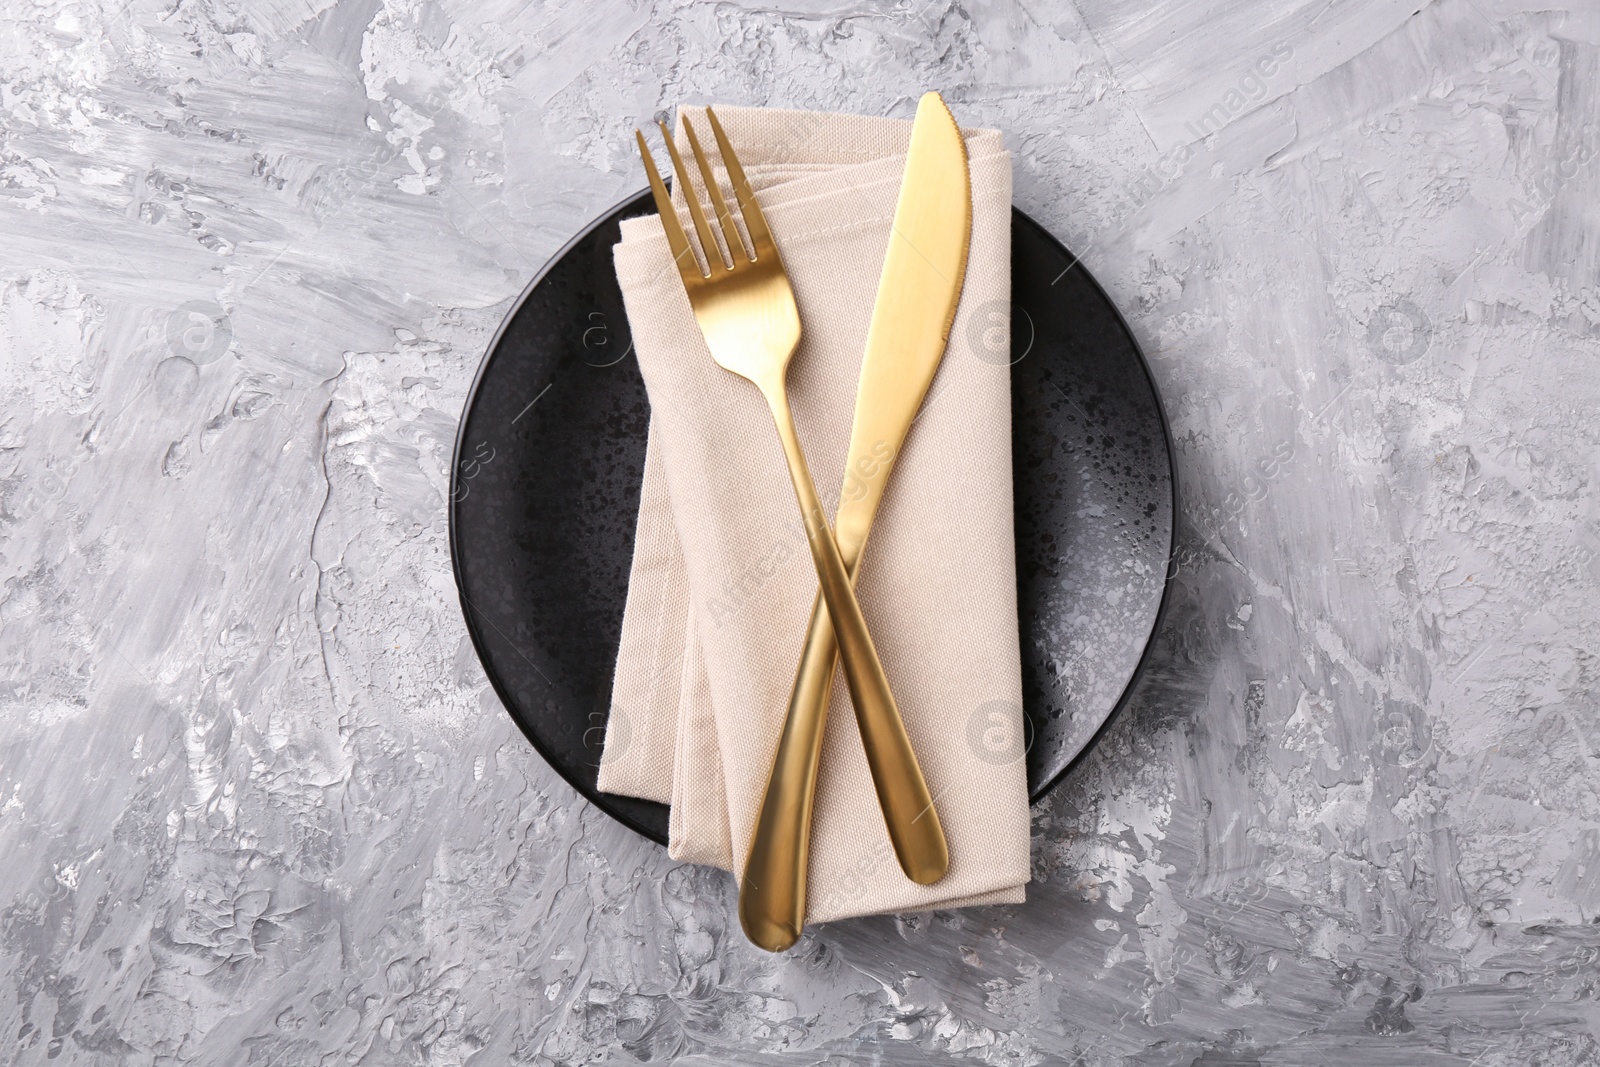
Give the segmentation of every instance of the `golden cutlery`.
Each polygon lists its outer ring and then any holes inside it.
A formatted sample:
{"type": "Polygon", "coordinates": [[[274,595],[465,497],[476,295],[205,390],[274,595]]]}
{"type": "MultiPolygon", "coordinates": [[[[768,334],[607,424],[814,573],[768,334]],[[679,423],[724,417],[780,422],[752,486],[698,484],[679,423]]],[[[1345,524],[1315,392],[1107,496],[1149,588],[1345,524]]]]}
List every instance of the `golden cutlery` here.
{"type": "MultiPolygon", "coordinates": [[[[938,880],[948,869],[948,852],[939,821],[853,590],[852,583],[817,494],[793,425],[785,385],[787,366],[798,343],[801,328],[791,286],[757,200],[714,112],[707,108],[708,118],[751,241],[747,250],[733,221],[690,121],[683,117],[684,128],[728,249],[728,260],[723,259],[682,159],[664,123],[659,123],[707,265],[701,269],[641,132],[635,134],[664,230],[697,322],[716,363],[756,384],[769,405],[787,462],[858,719],[873,724],[866,750],[891,840],[908,876],[924,885],[938,880]]],[[[778,942],[789,932],[764,926],[762,917],[740,911],[746,932],[760,946],[778,942]]]]}
{"type": "MultiPolygon", "coordinates": [[[[834,521],[839,553],[854,580],[892,466],[942,359],[964,280],[971,226],[970,178],[962,133],[938,93],[929,92],[920,101],[864,354],[841,501],[834,521]]],[[[797,940],[804,923],[811,814],[838,645],[820,596],[815,603],[784,726],[753,837],[740,898],[741,921],[752,940],[771,951],[785,950],[797,940]]],[[[863,714],[857,702],[858,723],[881,798],[896,787],[879,776],[880,762],[871,758],[875,748],[900,744],[898,737],[881,738],[884,720],[863,714]]],[[[916,840],[932,858],[925,870],[943,872],[949,861],[941,832],[935,844],[931,834],[916,840]]],[[[885,815],[903,809],[884,800],[885,815]]]]}

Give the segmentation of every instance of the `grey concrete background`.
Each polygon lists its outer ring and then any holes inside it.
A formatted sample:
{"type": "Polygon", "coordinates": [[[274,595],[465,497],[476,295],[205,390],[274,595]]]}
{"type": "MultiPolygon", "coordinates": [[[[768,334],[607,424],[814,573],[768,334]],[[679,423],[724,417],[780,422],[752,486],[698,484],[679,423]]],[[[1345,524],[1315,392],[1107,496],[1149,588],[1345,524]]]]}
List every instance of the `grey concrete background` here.
{"type": "Polygon", "coordinates": [[[0,14],[0,1061],[7,1064],[556,1064],[631,1060],[789,1064],[1578,1064],[1599,1062],[1600,726],[1596,721],[1600,347],[1600,8],[1507,0],[924,2],[673,3],[355,0],[13,0],[0,14]],[[1094,756],[1034,818],[1036,880],[1024,907],[866,919],[818,929],[791,955],[770,958],[742,941],[726,877],[683,865],[597,814],[543,765],[495,704],[466,639],[448,570],[444,505],[453,428],[488,336],[539,263],[590,218],[643,183],[628,139],[635,125],[678,101],[722,101],[908,115],[923,88],[942,88],[963,123],[1003,128],[1016,155],[1017,201],[1083,254],[1149,351],[1175,427],[1185,492],[1174,604],[1143,690],[1094,756]]]}

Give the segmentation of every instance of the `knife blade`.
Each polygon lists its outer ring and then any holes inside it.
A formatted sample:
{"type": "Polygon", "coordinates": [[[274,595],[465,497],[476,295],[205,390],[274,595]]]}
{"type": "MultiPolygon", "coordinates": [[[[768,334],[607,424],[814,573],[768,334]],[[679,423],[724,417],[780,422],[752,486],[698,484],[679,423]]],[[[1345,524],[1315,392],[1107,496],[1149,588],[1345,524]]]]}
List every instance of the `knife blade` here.
{"type": "MultiPolygon", "coordinates": [[[[865,348],[834,536],[853,582],[892,467],[942,360],[964,281],[971,231],[971,190],[965,143],[958,125],[938,93],[929,91],[920,99],[865,348]]],[[[783,729],[754,831],[741,885],[739,918],[751,942],[770,951],[783,951],[799,939],[805,917],[811,819],[824,729],[838,649],[827,611],[819,595],[814,606],[783,729]]],[[[882,811],[901,867],[913,880],[926,885],[943,876],[950,862],[941,824],[900,718],[864,716],[858,707],[857,720],[882,811]],[[912,819],[890,813],[917,812],[912,819]]]]}

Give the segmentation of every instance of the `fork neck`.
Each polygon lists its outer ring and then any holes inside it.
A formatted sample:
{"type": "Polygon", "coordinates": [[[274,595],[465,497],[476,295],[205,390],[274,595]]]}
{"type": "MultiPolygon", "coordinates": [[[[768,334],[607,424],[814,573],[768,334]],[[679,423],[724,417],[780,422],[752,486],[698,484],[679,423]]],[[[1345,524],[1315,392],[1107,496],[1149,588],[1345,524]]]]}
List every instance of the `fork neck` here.
{"type": "MultiPolygon", "coordinates": [[[[774,380],[756,383],[768,402],[790,471],[791,477],[806,523],[808,536],[814,537],[829,529],[827,517],[815,488],[794,423],[784,381],[780,377],[774,380]]],[[[831,532],[826,535],[831,539],[831,532]]]]}
{"type": "Polygon", "coordinates": [[[769,374],[763,377],[755,377],[751,378],[767,402],[774,415],[785,421],[792,422],[792,417],[789,413],[785,375],[781,371],[776,374],[769,374]]]}

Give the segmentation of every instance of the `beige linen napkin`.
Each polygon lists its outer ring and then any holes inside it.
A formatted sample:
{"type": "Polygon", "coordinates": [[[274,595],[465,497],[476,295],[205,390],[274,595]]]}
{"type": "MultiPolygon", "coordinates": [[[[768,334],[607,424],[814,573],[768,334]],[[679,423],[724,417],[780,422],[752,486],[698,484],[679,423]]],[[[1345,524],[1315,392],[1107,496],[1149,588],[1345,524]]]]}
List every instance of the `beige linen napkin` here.
{"type": "MultiPolygon", "coordinates": [[[[1020,902],[1029,876],[1029,817],[1023,757],[1011,483],[1009,370],[984,332],[1003,322],[1010,291],[1010,160],[997,131],[966,131],[974,201],[971,249],[964,291],[942,366],[893,470],[863,562],[859,597],[947,834],[952,866],[938,885],[920,887],[902,874],[889,844],[843,678],[837,673],[824,745],[812,831],[808,921],[978,903],[1020,902]]],[[[670,854],[677,858],[741,871],[788,701],[817,580],[772,419],[757,388],[713,362],[692,314],[657,216],[625,221],[614,260],[652,409],[637,536],[599,785],[605,791],[671,803],[670,854]]],[[[804,332],[788,374],[791,405],[818,490],[830,505],[838,499],[862,355],[913,125],[904,120],[719,106],[719,115],[755,189],[793,284],[804,332]]],[[[702,109],[686,109],[706,132],[702,109]]]]}

